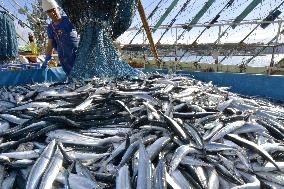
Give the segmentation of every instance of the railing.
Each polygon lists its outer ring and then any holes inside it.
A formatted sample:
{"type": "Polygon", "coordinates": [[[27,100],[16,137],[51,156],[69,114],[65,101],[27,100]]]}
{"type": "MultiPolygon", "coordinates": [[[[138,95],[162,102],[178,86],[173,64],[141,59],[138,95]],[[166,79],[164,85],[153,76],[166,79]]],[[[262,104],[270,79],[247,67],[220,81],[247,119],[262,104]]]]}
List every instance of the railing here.
{"type": "MultiPolygon", "coordinates": [[[[279,43],[279,39],[280,35],[284,33],[283,25],[284,21],[283,19],[278,19],[273,21],[253,20],[245,20],[239,23],[233,23],[233,20],[229,20],[219,21],[218,23],[210,24],[211,23],[196,24],[194,25],[180,24],[169,27],[168,25],[163,25],[157,28],[150,26],[150,28],[154,29],[163,30],[171,28],[171,29],[176,30],[172,36],[173,42],[172,46],[175,52],[176,64],[180,61],[183,56],[190,50],[193,50],[199,47],[207,46],[211,46],[212,49],[216,49],[214,53],[212,53],[213,58],[216,60],[215,63],[221,64],[224,60],[231,56],[235,53],[234,49],[238,47],[239,48],[255,48],[256,52],[247,56],[252,56],[245,62],[241,62],[236,66],[242,66],[246,67],[252,60],[261,55],[263,55],[263,51],[267,49],[267,48],[271,48],[272,53],[270,54],[272,55],[270,63],[268,70],[268,74],[271,74],[270,70],[272,70],[275,66],[275,56],[277,48],[283,46],[283,43],[279,43]],[[184,44],[178,43],[178,31],[182,29],[183,31],[187,28],[193,28],[196,27],[201,27],[205,28],[212,27],[219,27],[218,37],[214,43],[208,44],[198,44],[196,39],[192,44],[184,44]],[[241,25],[256,25],[256,27],[252,30],[250,32],[244,39],[239,42],[230,44],[232,49],[220,60],[218,58],[220,55],[218,48],[228,44],[224,43],[221,43],[221,39],[227,32],[230,27],[235,27],[241,25]],[[244,40],[248,38],[261,24],[278,24],[277,34],[266,44],[256,44],[244,43],[244,40]],[[187,48],[182,56],[180,57],[177,52],[181,47],[187,48]],[[222,27],[225,27],[228,26],[224,31],[222,27]]],[[[142,29],[143,40],[142,44],[135,44],[145,46],[147,45],[145,35],[142,29]]],[[[130,28],[128,31],[140,30],[142,28],[130,28]]],[[[158,48],[165,45],[166,44],[155,44],[158,48]]],[[[197,61],[198,62],[202,61],[203,56],[197,61]]],[[[123,46],[129,45],[128,43],[123,46]]],[[[197,39],[202,35],[201,34],[197,39]]]]}

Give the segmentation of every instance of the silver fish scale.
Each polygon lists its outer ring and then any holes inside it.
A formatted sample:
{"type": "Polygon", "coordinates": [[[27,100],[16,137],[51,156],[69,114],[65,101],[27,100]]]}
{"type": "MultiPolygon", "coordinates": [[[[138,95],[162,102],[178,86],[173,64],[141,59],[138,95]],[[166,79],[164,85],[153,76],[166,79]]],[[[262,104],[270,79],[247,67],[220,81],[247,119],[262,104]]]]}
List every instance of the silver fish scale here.
{"type": "Polygon", "coordinates": [[[177,188],[204,188],[215,189],[228,187],[243,188],[250,186],[260,187],[260,183],[276,186],[284,187],[284,141],[284,135],[281,131],[283,126],[283,104],[278,104],[262,99],[241,97],[232,93],[224,93],[225,89],[221,88],[185,77],[149,74],[140,81],[126,80],[115,81],[95,78],[87,81],[65,84],[45,84],[27,85],[23,87],[11,87],[1,89],[0,101],[3,106],[0,113],[0,164],[0,170],[0,184],[11,186],[20,184],[13,179],[19,175],[26,181],[28,188],[61,188],[64,184],[64,188],[164,188],[168,185],[177,188]],[[16,96],[24,96],[20,103],[14,102],[16,96]],[[233,107],[237,110],[238,114],[226,110],[233,107]],[[208,116],[208,112],[217,114],[208,116]],[[182,118],[174,116],[183,114],[182,118]]]}

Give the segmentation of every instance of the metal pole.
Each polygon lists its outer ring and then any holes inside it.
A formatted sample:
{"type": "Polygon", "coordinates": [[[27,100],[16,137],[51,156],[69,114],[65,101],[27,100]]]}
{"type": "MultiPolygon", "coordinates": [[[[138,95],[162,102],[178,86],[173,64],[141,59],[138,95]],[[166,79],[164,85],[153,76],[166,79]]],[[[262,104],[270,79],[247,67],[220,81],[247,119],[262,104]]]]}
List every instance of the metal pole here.
{"type": "Polygon", "coordinates": [[[272,55],[271,60],[271,61],[268,71],[268,75],[271,75],[271,71],[274,64],[274,59],[275,51],[275,47],[273,47],[272,55]]]}
{"type": "Polygon", "coordinates": [[[246,37],[242,39],[239,43],[243,43],[253,32],[257,29],[260,24],[257,25],[257,27],[256,25],[254,29],[250,31],[250,33],[245,36],[246,37]]]}
{"type": "MultiPolygon", "coordinates": [[[[244,65],[246,66],[256,57],[268,47],[266,46],[261,49],[254,55],[249,59],[248,59],[244,65]]],[[[271,44],[275,39],[276,41],[277,35],[268,43],[268,45],[271,44]]],[[[279,33],[284,33],[284,28],[283,30],[279,33]]]]}
{"type": "MultiPolygon", "coordinates": [[[[227,32],[231,26],[228,26],[222,33],[222,34],[219,33],[218,35],[218,39],[212,44],[215,45],[220,41],[220,40],[227,32]]],[[[197,61],[200,62],[203,58],[204,56],[203,56],[197,61]]],[[[221,26],[223,25],[219,25],[217,26],[221,26]]],[[[220,30],[219,31],[220,33],[220,30]]]]}
{"type": "MultiPolygon", "coordinates": [[[[142,43],[144,48],[145,43],[145,31],[146,30],[142,29],[143,39],[142,38],[143,41],[142,43]]],[[[144,60],[144,70],[146,67],[146,55],[144,54],[146,54],[144,50],[143,49],[143,53],[144,57],[143,56],[144,60]]]]}
{"type": "MultiPolygon", "coordinates": [[[[256,25],[264,23],[274,24],[275,23],[283,22],[283,19],[278,19],[280,20],[271,21],[253,20],[246,20],[239,23],[237,23],[233,24],[237,26],[242,25],[250,25],[248,24],[256,25]]],[[[219,23],[209,24],[199,24],[189,25],[189,27],[206,27],[223,26],[232,26],[232,22],[230,21],[223,21],[223,23],[220,21],[219,23]]],[[[181,30],[184,26],[184,24],[177,24],[171,27],[172,28],[181,28],[181,30]]],[[[164,25],[157,28],[158,29],[166,29],[170,26],[166,25],[164,25]]],[[[150,26],[150,28],[155,28],[152,26],[150,26]]]]}
{"type": "MultiPolygon", "coordinates": [[[[275,47],[274,45],[273,49],[271,61],[268,72],[268,75],[271,75],[271,71],[274,66],[275,61],[274,63],[275,53],[275,47]]],[[[282,22],[279,22],[278,25],[278,30],[276,38],[275,44],[278,45],[279,38],[281,30],[282,22]]]]}
{"type": "Polygon", "coordinates": [[[24,41],[28,46],[29,42],[24,39],[17,31],[16,34],[22,41],[24,41]]]}
{"type": "MultiPolygon", "coordinates": [[[[221,42],[221,36],[222,38],[221,34],[222,30],[222,26],[219,26],[218,40],[217,44],[220,44],[221,42]]],[[[218,56],[216,57],[217,69],[217,73],[219,70],[219,61],[218,63],[219,53],[218,56]]],[[[218,50],[219,52],[219,49],[218,50]]]]}
{"type": "Polygon", "coordinates": [[[147,36],[148,39],[150,44],[151,50],[154,56],[157,65],[160,69],[161,64],[159,59],[156,47],[154,43],[154,42],[150,28],[148,23],[147,20],[143,6],[140,0],[138,0],[138,9],[143,25],[144,28],[146,32],[147,36]]]}
{"type": "MultiPolygon", "coordinates": [[[[37,24],[38,22],[39,24],[39,20],[30,15],[27,11],[24,11],[24,15],[25,13],[33,22],[37,24]]],[[[22,8],[16,0],[12,0],[17,7],[22,10],[26,10],[23,8],[22,8]]]]}
{"type": "Polygon", "coordinates": [[[177,53],[177,44],[178,38],[177,34],[178,32],[176,27],[176,34],[175,47],[175,73],[177,69],[177,60],[178,62],[177,53]]]}
{"type": "Polygon", "coordinates": [[[279,25],[278,30],[276,41],[276,43],[278,46],[279,38],[281,31],[282,21],[278,23],[278,27],[279,25]]]}

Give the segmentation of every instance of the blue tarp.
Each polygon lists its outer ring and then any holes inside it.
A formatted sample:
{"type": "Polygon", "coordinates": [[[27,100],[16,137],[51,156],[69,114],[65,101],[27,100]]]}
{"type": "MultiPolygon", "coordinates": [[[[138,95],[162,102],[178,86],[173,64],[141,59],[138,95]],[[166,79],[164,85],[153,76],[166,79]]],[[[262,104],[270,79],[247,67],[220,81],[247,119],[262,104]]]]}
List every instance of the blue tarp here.
{"type": "MultiPolygon", "coordinates": [[[[208,72],[199,72],[181,71],[177,71],[177,74],[183,75],[199,80],[206,82],[212,81],[214,85],[225,87],[231,87],[230,91],[236,93],[243,95],[269,98],[274,100],[278,100],[284,103],[284,76],[272,76],[257,74],[233,73],[208,72]]],[[[167,70],[151,70],[147,69],[143,71],[154,72],[152,71],[157,71],[161,73],[167,73],[167,70]]]]}
{"type": "Polygon", "coordinates": [[[21,70],[26,70],[31,68],[34,69],[39,69],[41,68],[41,64],[8,64],[6,65],[0,65],[0,71],[6,71],[13,70],[13,68],[21,70]]]}
{"type": "Polygon", "coordinates": [[[36,83],[49,82],[61,82],[65,81],[66,77],[65,73],[61,67],[57,68],[51,68],[47,70],[42,69],[28,70],[23,70],[1,71],[0,74],[0,86],[9,86],[20,85],[36,83]]]}
{"type": "MultiPolygon", "coordinates": [[[[212,81],[214,85],[220,86],[224,86],[231,87],[230,91],[233,92],[244,95],[251,96],[265,97],[284,102],[284,76],[272,76],[251,74],[235,73],[228,73],[206,72],[200,72],[178,71],[177,74],[183,75],[203,81],[207,82],[212,81]]],[[[47,71],[39,69],[37,70],[7,71],[0,72],[0,86],[6,86],[17,85],[30,84],[35,82],[39,83],[44,82],[61,82],[65,81],[66,77],[65,73],[62,68],[52,68],[47,71]]],[[[145,69],[144,72],[154,72],[167,73],[167,70],[161,70],[145,69]]]]}

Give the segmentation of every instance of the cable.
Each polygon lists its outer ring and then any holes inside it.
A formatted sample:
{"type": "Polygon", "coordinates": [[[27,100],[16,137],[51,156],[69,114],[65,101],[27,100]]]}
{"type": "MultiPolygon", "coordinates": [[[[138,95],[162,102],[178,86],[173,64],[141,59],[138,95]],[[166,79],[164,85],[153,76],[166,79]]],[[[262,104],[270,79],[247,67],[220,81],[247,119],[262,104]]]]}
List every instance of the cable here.
{"type": "Polygon", "coordinates": [[[163,33],[160,37],[158,41],[157,40],[157,44],[159,44],[161,39],[162,39],[165,34],[169,31],[170,27],[172,27],[175,22],[176,22],[177,18],[181,13],[185,11],[187,6],[188,6],[191,1],[192,0],[186,0],[186,1],[178,12],[175,16],[171,21],[169,25],[168,26],[168,27],[163,33]]]}
{"type": "MultiPolygon", "coordinates": [[[[147,18],[147,20],[151,19],[155,13],[156,13],[159,8],[161,3],[162,3],[163,0],[160,0],[156,6],[147,18]]],[[[138,34],[140,34],[143,28],[143,26],[141,26],[139,30],[138,30],[134,36],[130,41],[129,44],[132,44],[133,41],[138,34]]]]}
{"type": "MultiPolygon", "coordinates": [[[[262,24],[259,24],[255,26],[254,29],[251,30],[248,35],[247,35],[238,43],[241,44],[255,31],[255,30],[262,24]]],[[[267,17],[266,18],[279,8],[284,4],[284,1],[282,2],[275,8],[271,11],[269,13],[267,17]]],[[[221,63],[233,53],[233,51],[232,49],[229,53],[230,54],[228,54],[218,63],[221,63]]],[[[265,21],[265,18],[264,19],[265,21]]]]}
{"type": "Polygon", "coordinates": [[[30,29],[32,28],[27,24],[21,20],[13,14],[7,9],[0,4],[0,7],[12,18],[17,20],[30,29]]]}
{"type": "MultiPolygon", "coordinates": [[[[230,7],[231,7],[234,2],[234,0],[229,0],[229,1],[218,13],[211,21],[209,24],[214,24],[220,16],[221,13],[226,9],[230,7]]],[[[205,28],[204,29],[198,36],[194,41],[192,44],[193,45],[194,45],[198,42],[197,41],[202,35],[206,30],[210,28],[210,26],[205,28]]],[[[189,50],[190,49],[186,50],[183,54],[179,59],[180,60],[182,59],[189,50]]]]}
{"type": "MultiPolygon", "coordinates": [[[[26,11],[22,12],[26,15],[36,24],[40,23],[40,20],[36,18],[35,18],[32,16],[26,11]]],[[[13,1],[15,5],[21,10],[26,10],[22,8],[21,5],[20,6],[16,0],[12,0],[12,3],[13,1]]]]}

